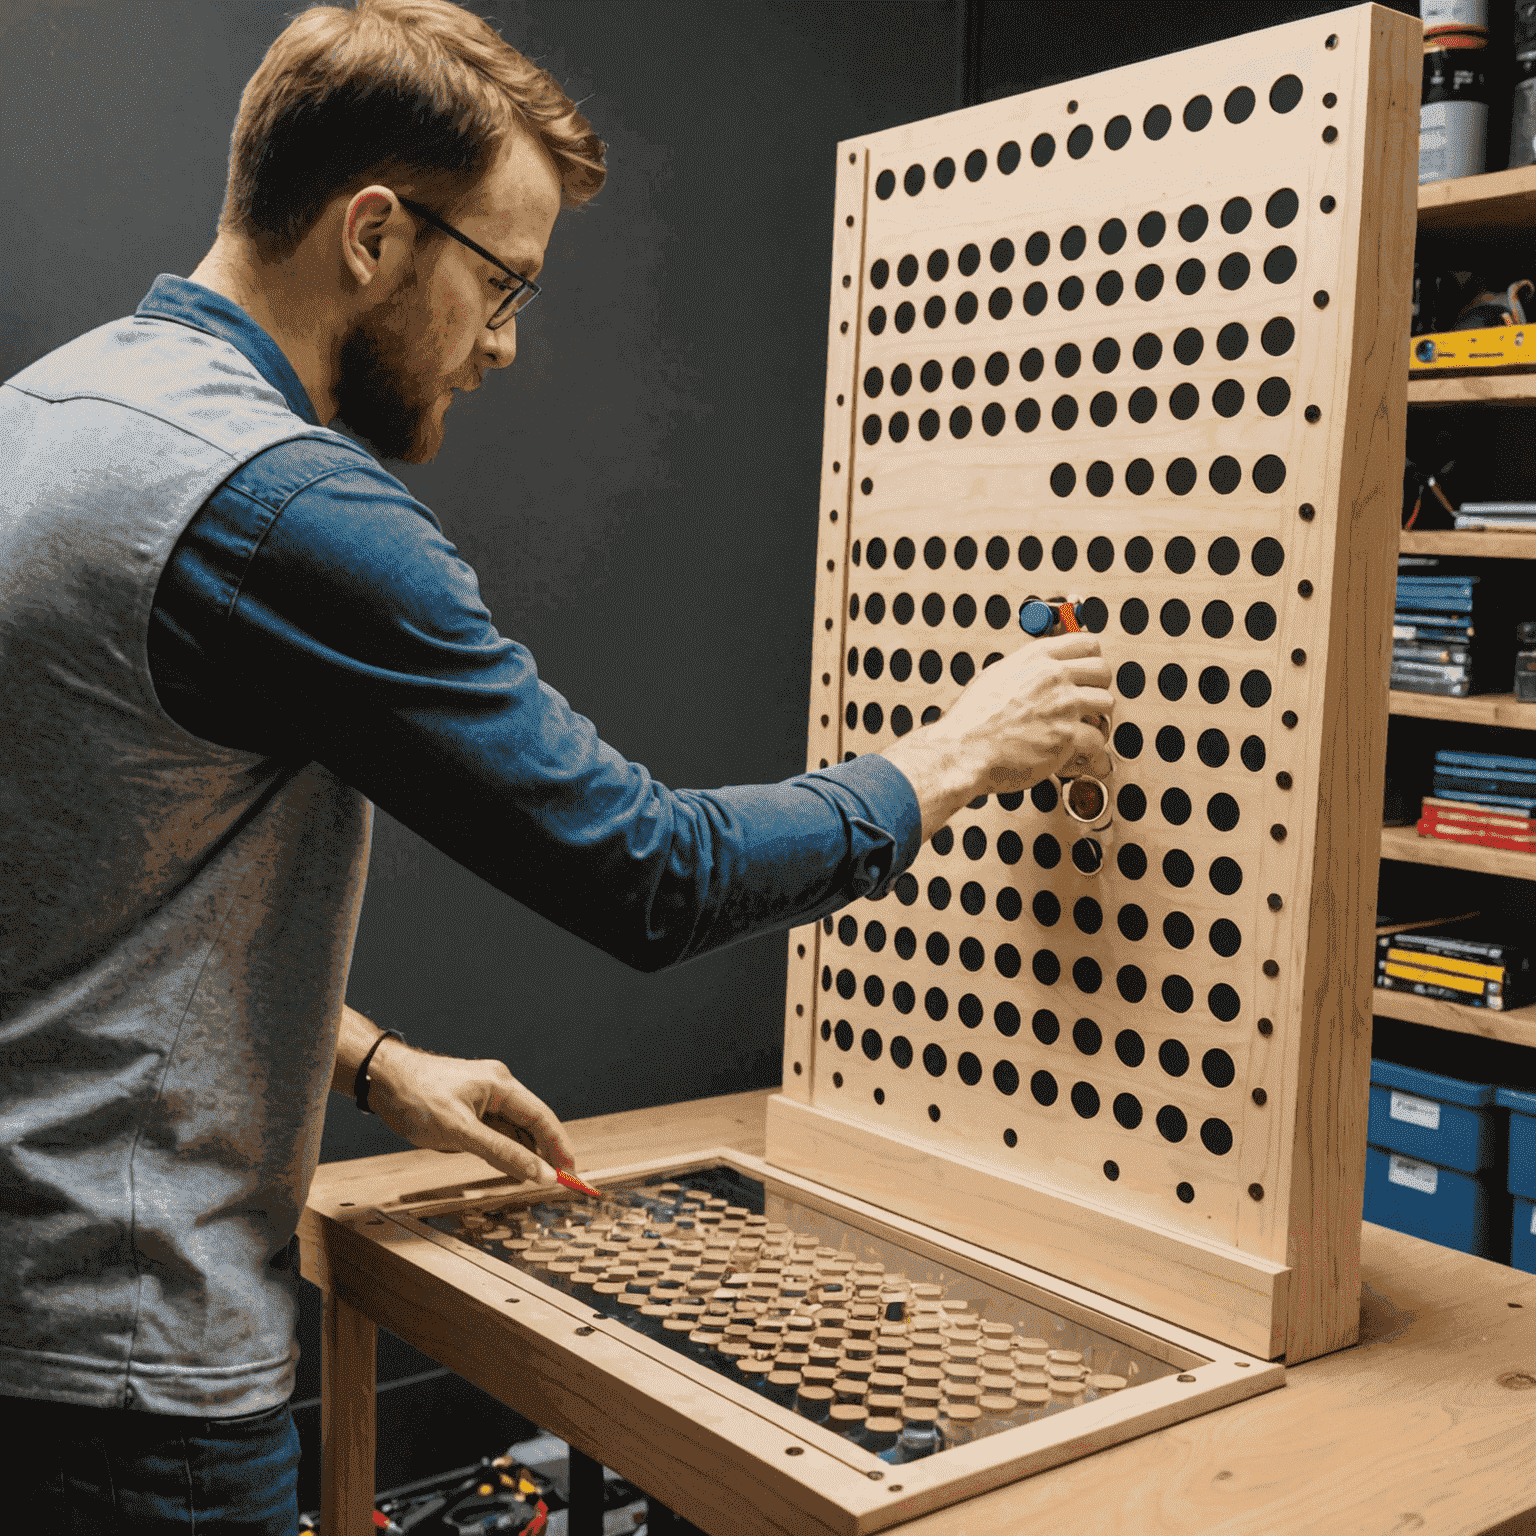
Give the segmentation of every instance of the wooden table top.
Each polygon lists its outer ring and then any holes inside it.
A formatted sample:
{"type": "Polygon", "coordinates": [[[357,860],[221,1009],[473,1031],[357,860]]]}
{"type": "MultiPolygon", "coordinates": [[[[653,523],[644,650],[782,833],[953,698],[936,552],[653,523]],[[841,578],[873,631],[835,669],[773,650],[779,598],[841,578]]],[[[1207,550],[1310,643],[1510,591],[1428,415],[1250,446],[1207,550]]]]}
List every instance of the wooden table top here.
{"type": "MultiPolygon", "coordinates": [[[[1342,1536],[1536,1532],[1536,1277],[1366,1223],[1363,1229],[1361,1342],[1289,1370],[1284,1388],[1120,1445],[900,1526],[903,1536],[1015,1536],[1024,1531],[1069,1529],[1077,1536],[1188,1536],[1209,1531],[1342,1536]]],[[[598,1169],[724,1145],[762,1156],[767,1090],[567,1122],[580,1168],[598,1169]]],[[[411,1150],[319,1167],[300,1230],[306,1278],[324,1284],[318,1220],[350,1206],[389,1206],[506,1182],[492,1168],[467,1155],[411,1150]]]]}

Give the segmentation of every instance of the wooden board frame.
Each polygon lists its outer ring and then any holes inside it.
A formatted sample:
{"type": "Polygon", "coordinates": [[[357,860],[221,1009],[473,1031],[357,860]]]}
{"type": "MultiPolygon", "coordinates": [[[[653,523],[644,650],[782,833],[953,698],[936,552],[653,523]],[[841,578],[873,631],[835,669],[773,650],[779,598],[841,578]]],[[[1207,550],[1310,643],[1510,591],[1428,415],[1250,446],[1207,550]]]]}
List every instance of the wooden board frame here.
{"type": "MultiPolygon", "coordinates": [[[[1387,714],[1387,661],[1406,409],[1409,283],[1415,219],[1419,28],[1414,19],[1369,4],[844,142],[838,152],[808,769],[894,741],[889,712],[914,691],[852,672],[859,649],[899,642],[854,613],[853,599],[906,587],[939,595],[996,589],[1014,610],[1028,592],[1102,595],[1110,615],[1134,592],[1188,598],[1195,641],[1104,623],[1108,659],[1188,667],[1191,705],[1120,696],[1115,718],[1149,725],[1136,771],[1154,807],[1165,784],[1236,795],[1242,824],[1197,838],[1198,860],[1235,853],[1246,878],[1237,896],[1132,891],[1109,863],[1091,887],[1069,865],[1012,875],[995,854],[1001,832],[1017,823],[1025,846],[1050,818],[987,804],[954,817],[986,850],[974,863],[924,846],[912,874],[1025,885],[1022,917],[912,914],[948,941],[977,936],[1024,950],[1023,972],[960,977],[919,953],[892,976],[973,988],[987,1012],[1013,999],[1026,1023],[1009,1042],[955,1019],[904,1021],[852,988],[882,966],[855,947],[860,926],[905,921],[890,896],[790,934],[783,1095],[769,1107],[767,1160],[1247,1350],[1296,1363],[1355,1341],[1371,1021],[1369,952],[1387,714]],[[929,403],[916,384],[904,402],[871,389],[869,370],[929,357],[943,365],[929,394],[942,411],[988,399],[979,372],[967,394],[952,371],[959,356],[1081,341],[1083,375],[1094,335],[1130,341],[1150,326],[1168,349],[1148,373],[1163,411],[1134,441],[1081,421],[1053,429],[1050,397],[1065,381],[1041,378],[1039,430],[990,438],[954,427],[892,443],[893,407],[929,403]],[[1042,885],[1062,897],[1057,942],[1106,982],[1157,945],[1119,940],[1112,905],[1137,894],[1158,921],[1188,907],[1198,936],[1214,918],[1236,917],[1243,943],[1236,958],[1159,951],[1144,999],[1075,998],[1031,981],[1029,949],[1049,946],[1026,901],[1042,885]],[[985,571],[860,566],[861,542],[965,537],[1111,538],[1112,567],[985,571]],[[1006,234],[1019,248],[1015,272],[978,271],[970,288],[1081,274],[1088,287],[1080,315],[1048,303],[1036,318],[923,325],[936,299],[954,307],[967,279],[920,257],[1006,234]],[[1218,652],[1272,680],[1267,703],[1203,711],[1234,732],[1232,765],[1163,768],[1150,748],[1157,722],[1201,717],[1192,674],[1218,652]],[[853,1041],[903,1030],[947,1053],[1014,1057],[1022,1091],[962,1088],[864,1057],[853,1041]],[[1131,532],[1163,541],[1190,534],[1202,557],[1213,534],[1281,541],[1284,571],[1158,568],[1133,580],[1122,547],[1131,532]],[[1173,385],[1194,379],[1204,402],[1225,373],[1254,395],[1265,372],[1284,378],[1290,407],[1170,422],[1173,385]],[[1214,342],[1239,299],[1292,321],[1290,356],[1221,362],[1214,342]],[[1175,256],[1161,304],[1129,296],[1142,210],[1164,211],[1175,256]],[[1201,604],[1261,591],[1275,613],[1270,636],[1245,640],[1241,605],[1225,652],[1201,638],[1201,604]],[[1106,1113],[1078,1121],[1064,1091],[1048,1112],[1030,1098],[1031,1073],[1045,1066],[1099,1081],[1106,1113]],[[1098,225],[1118,207],[1133,232],[1116,260],[1053,254],[1064,225],[1098,225]],[[1161,1097],[1190,1129],[1178,1144],[1110,1117],[1115,1092],[1161,1097]],[[1092,1063],[1073,1055],[1070,1011],[1054,1045],[1035,1045],[1028,1021],[1042,1003],[1096,1014],[1092,1063]],[[1240,488],[1182,498],[1159,480],[1185,454],[1204,471],[1235,455],[1240,488]],[[1235,1022],[1170,1011],[1156,971],[1199,998],[1228,983],[1241,999],[1235,1022]],[[1141,117],[1156,102],[1172,106],[1170,136],[1154,145],[1138,126],[1115,159],[1101,138],[1113,114],[1141,117]],[[1270,287],[1256,275],[1280,233],[1301,248],[1296,272],[1270,287]],[[1172,298],[1174,260],[1209,255],[1213,279],[1189,298],[1172,298]],[[1215,259],[1231,250],[1249,257],[1258,289],[1222,294],[1215,259]],[[1066,914],[1089,891],[1111,911],[1096,937],[1073,934],[1066,914]],[[1188,1040],[1187,1075],[1154,1077],[1159,1034],[1188,1040]],[[1173,225],[1188,203],[1209,204],[1211,239],[1181,245],[1173,225]],[[869,316],[910,296],[920,308],[910,343],[869,316]],[[1300,214],[1286,231],[1265,224],[1271,186],[1297,190],[1300,214]],[[1127,274],[1125,303],[1094,310],[1095,274],[1116,265],[1127,274]],[[1132,1026],[1147,1037],[1146,1066],[1122,1066],[1108,1042],[1132,1026]],[[1226,197],[1250,197],[1253,221],[1229,238],[1216,227],[1226,197]],[[1205,334],[1204,360],[1180,367],[1169,357],[1181,326],[1205,334]],[[1263,770],[1237,769],[1236,738],[1246,727],[1268,746],[1263,770]],[[1302,82],[1301,103],[1282,118],[1265,95],[1283,74],[1302,82]],[[1227,91],[1253,86],[1257,108],[1245,125],[1223,120],[1227,91]],[[1286,466],[1278,493],[1244,480],[1265,453],[1286,466]],[[1150,495],[1125,490],[1133,453],[1158,467],[1150,495]],[[1180,105],[1206,91],[1207,129],[1180,128],[1180,105]],[[1036,227],[1052,235],[1042,266],[1023,266],[1025,238],[1036,227]],[[1202,1080],[1200,1065],[1214,1047],[1229,1057],[1231,1081],[1202,1080]],[[1055,460],[1075,466],[1075,489],[1063,500],[1047,484],[1055,460]],[[1116,488],[1100,500],[1084,491],[1090,457],[1116,488]],[[1068,160],[1069,134],[1086,125],[1096,136],[1084,159],[1068,160]],[[1007,140],[1023,151],[1006,178],[989,157],[1007,140]],[[980,179],[957,173],[973,145],[986,150],[980,179]],[[1044,133],[1065,140],[1042,166],[1030,151],[1044,133]],[[920,258],[904,290],[894,271],[902,251],[920,258]]],[[[912,646],[1017,648],[1017,626],[989,633],[978,617],[912,624],[912,646]]],[[[919,697],[946,708],[963,684],[944,674],[919,697]]],[[[1114,379],[1127,416],[1128,371],[1114,379]]]]}
{"type": "Polygon", "coordinates": [[[929,1228],[777,1169],[732,1148],[711,1149],[587,1174],[602,1188],[724,1164],[778,1193],[1151,1353],[1178,1368],[1178,1373],[913,1463],[892,1467],[852,1442],[661,1346],[567,1294],[427,1224],[428,1217],[530,1203],[551,1195],[512,1184],[478,1190],[472,1198],[441,1198],[364,1211],[331,1227],[330,1282],[339,1298],[366,1300],[369,1316],[433,1353],[434,1332],[454,1333],[469,1317],[485,1346],[461,1370],[473,1383],[574,1443],[603,1443],[605,1463],[704,1528],[744,1533],[816,1533],[863,1536],[1055,1465],[1283,1385],[1284,1369],[929,1228]]]}

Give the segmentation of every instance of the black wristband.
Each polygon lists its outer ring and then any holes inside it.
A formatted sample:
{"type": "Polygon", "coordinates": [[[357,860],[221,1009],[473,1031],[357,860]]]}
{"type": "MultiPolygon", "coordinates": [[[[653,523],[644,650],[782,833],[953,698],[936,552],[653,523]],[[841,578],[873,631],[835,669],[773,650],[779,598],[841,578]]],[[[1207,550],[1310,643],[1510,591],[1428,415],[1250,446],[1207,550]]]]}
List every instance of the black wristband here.
{"type": "Polygon", "coordinates": [[[358,1108],[364,1113],[373,1114],[368,1103],[368,1091],[369,1087],[368,1068],[374,1054],[384,1039],[392,1037],[406,1044],[403,1034],[395,1030],[387,1029],[382,1031],[362,1060],[357,1072],[354,1084],[354,1098],[358,1108]]]}

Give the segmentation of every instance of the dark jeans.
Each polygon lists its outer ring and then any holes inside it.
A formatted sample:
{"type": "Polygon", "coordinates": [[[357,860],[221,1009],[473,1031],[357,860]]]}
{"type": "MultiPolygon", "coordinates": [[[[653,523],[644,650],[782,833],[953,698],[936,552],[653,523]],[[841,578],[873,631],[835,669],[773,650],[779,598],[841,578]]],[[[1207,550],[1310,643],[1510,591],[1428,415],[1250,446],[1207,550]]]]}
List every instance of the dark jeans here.
{"type": "Polygon", "coordinates": [[[127,1409],[94,1408],[36,1399],[0,1397],[0,1497],[6,1506],[5,1528],[33,1536],[210,1536],[294,1536],[298,1529],[297,1484],[300,1446],[288,1403],[244,1418],[224,1419],[162,1415],[127,1409]]]}

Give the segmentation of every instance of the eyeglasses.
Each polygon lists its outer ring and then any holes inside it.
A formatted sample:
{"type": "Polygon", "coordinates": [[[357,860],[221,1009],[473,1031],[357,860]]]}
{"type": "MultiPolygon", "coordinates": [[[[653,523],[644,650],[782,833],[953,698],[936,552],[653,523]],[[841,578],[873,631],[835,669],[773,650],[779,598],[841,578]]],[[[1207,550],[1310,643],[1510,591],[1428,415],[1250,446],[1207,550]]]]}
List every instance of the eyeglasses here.
{"type": "Polygon", "coordinates": [[[487,323],[487,328],[494,331],[527,306],[541,291],[539,285],[515,272],[485,249],[450,225],[424,206],[412,200],[396,194],[398,200],[404,207],[461,243],[514,279],[518,286],[510,290],[487,323]]]}

